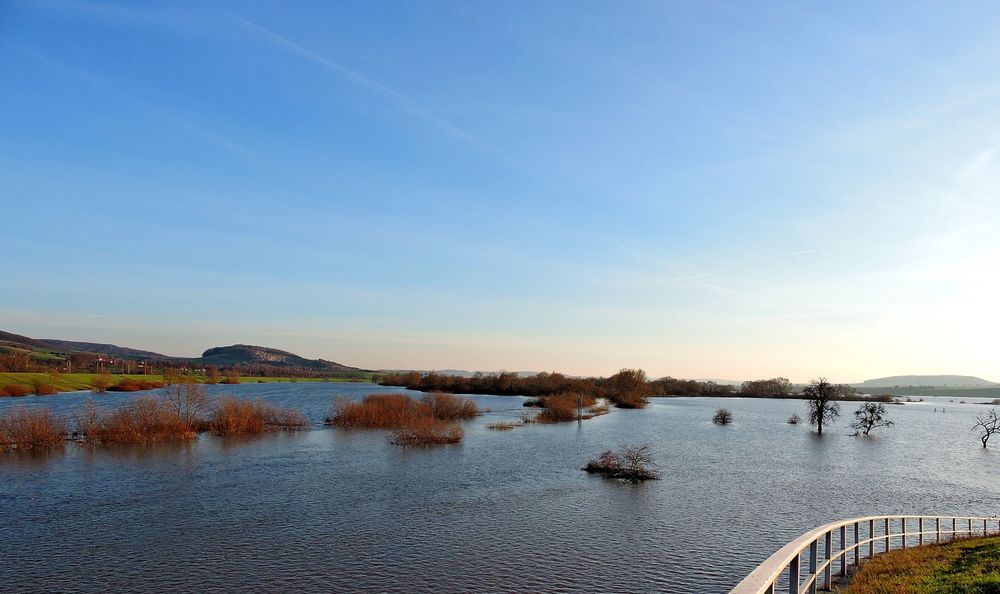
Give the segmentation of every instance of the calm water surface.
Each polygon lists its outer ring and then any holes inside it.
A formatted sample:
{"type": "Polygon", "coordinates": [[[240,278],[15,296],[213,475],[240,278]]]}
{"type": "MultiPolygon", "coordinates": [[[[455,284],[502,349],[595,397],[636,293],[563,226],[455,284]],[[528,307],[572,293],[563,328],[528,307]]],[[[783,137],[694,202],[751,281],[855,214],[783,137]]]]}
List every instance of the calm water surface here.
{"type": "MultiPolygon", "coordinates": [[[[473,396],[489,413],[467,424],[463,444],[429,449],[404,449],[388,444],[383,432],[351,432],[322,428],[321,423],[336,395],[358,398],[381,389],[370,385],[297,383],[210,387],[212,392],[266,400],[299,409],[317,424],[313,431],[245,439],[206,437],[180,445],[105,448],[67,447],[64,453],[42,457],[0,455],[0,582],[4,591],[194,590],[456,591],[725,592],[781,545],[816,525],[840,518],[873,513],[996,514],[1000,509],[1000,451],[983,451],[970,427],[981,406],[928,398],[927,402],[888,407],[898,426],[873,439],[851,438],[844,419],[819,439],[805,426],[786,425],[788,415],[805,412],[800,401],[721,399],[659,399],[643,412],[622,410],[578,424],[522,427],[505,433],[485,429],[487,423],[520,417],[522,398],[473,396]],[[652,443],[665,479],[638,485],[612,483],[578,470],[589,457],[621,443],[652,443]],[[735,425],[717,428],[709,420],[720,405],[735,411],[735,425]]],[[[90,394],[0,400],[0,407],[47,405],[60,412],[73,412],[90,394]]],[[[134,395],[100,395],[100,403],[117,404],[134,395]]]]}

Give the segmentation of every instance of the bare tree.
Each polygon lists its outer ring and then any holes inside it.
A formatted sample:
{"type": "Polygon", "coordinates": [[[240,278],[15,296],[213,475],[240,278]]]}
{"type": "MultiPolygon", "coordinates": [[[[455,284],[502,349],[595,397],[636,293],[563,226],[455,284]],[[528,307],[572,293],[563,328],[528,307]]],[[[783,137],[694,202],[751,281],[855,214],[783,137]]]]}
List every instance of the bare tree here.
{"type": "Polygon", "coordinates": [[[835,401],[838,393],[836,387],[825,378],[822,377],[812,381],[803,390],[803,395],[807,401],[810,424],[817,427],[817,433],[822,435],[824,424],[832,421],[840,416],[839,404],[835,401]]]}
{"type": "Polygon", "coordinates": [[[716,412],[712,419],[715,424],[723,425],[727,425],[732,423],[733,419],[733,413],[725,408],[719,408],[716,412]]]}
{"type": "Polygon", "coordinates": [[[801,422],[801,418],[796,414],[792,414],[788,419],[787,422],[788,424],[795,425],[799,424],[801,422]]]}
{"type": "Polygon", "coordinates": [[[975,424],[972,430],[978,430],[980,434],[979,436],[985,449],[991,436],[996,433],[1000,433],[1000,413],[996,408],[992,408],[985,412],[977,415],[975,424]]]}
{"type": "Polygon", "coordinates": [[[169,409],[177,414],[179,418],[189,425],[193,426],[201,420],[201,414],[209,408],[209,399],[205,390],[200,384],[188,381],[171,385],[165,389],[164,400],[169,409]]]}
{"type": "Polygon", "coordinates": [[[871,430],[881,427],[889,428],[893,426],[895,422],[888,420],[886,410],[884,405],[880,403],[866,402],[854,412],[855,421],[849,426],[855,431],[853,435],[856,436],[861,435],[868,436],[871,430]]]}

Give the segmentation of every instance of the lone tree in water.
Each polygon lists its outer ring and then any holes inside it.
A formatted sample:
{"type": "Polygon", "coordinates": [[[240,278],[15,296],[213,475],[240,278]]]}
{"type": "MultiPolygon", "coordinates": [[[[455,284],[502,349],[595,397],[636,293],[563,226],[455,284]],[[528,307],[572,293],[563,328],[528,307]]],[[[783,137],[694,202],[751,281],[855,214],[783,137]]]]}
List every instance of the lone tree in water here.
{"type": "Polygon", "coordinates": [[[991,436],[996,433],[1000,433],[1000,414],[996,408],[992,408],[987,411],[977,416],[975,424],[972,429],[980,431],[980,438],[985,449],[991,436]]]}
{"type": "Polygon", "coordinates": [[[726,425],[731,424],[733,420],[733,416],[732,412],[725,408],[719,408],[716,412],[713,418],[713,423],[720,425],[726,425]]]}
{"type": "Polygon", "coordinates": [[[832,421],[840,416],[839,404],[835,400],[838,392],[836,387],[824,377],[812,381],[803,390],[803,395],[807,401],[810,424],[817,427],[817,433],[822,435],[824,424],[832,421]]]}
{"type": "Polygon", "coordinates": [[[855,431],[854,436],[862,435],[868,436],[871,430],[881,427],[889,428],[895,425],[893,421],[888,420],[886,410],[884,405],[880,403],[867,402],[854,412],[855,420],[850,426],[855,431]]]}

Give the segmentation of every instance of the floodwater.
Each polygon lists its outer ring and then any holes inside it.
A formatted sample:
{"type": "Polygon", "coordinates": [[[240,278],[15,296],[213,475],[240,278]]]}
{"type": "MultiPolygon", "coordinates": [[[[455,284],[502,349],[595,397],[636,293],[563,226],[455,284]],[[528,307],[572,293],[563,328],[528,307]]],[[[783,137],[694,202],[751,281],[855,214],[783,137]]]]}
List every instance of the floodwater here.
{"type": "MultiPolygon", "coordinates": [[[[41,457],[12,454],[0,455],[0,584],[3,591],[255,591],[266,590],[434,592],[725,592],[784,543],[827,521],[875,513],[992,514],[1000,512],[1000,444],[985,452],[971,428],[975,414],[987,406],[930,398],[926,402],[887,407],[897,425],[870,439],[850,437],[844,417],[820,439],[807,426],[784,423],[793,412],[805,417],[802,401],[698,398],[656,399],[645,411],[620,410],[580,423],[526,426],[510,431],[488,431],[486,424],[520,417],[522,398],[474,396],[479,405],[492,411],[468,423],[462,445],[408,450],[388,443],[384,432],[331,430],[320,425],[336,395],[356,398],[384,389],[373,385],[296,383],[212,386],[210,390],[297,408],[317,424],[311,431],[230,440],[206,435],[185,444],[99,448],[70,445],[62,452],[41,457]],[[664,479],[633,486],[582,473],[586,459],[618,444],[651,443],[664,479]],[[735,424],[720,428],[709,421],[720,405],[734,411],[735,424]]],[[[83,404],[89,393],[1,400],[0,407],[46,405],[66,414],[83,404]]],[[[110,394],[95,397],[103,404],[116,404],[136,395],[110,394]]],[[[846,418],[857,404],[842,403],[846,418]]]]}

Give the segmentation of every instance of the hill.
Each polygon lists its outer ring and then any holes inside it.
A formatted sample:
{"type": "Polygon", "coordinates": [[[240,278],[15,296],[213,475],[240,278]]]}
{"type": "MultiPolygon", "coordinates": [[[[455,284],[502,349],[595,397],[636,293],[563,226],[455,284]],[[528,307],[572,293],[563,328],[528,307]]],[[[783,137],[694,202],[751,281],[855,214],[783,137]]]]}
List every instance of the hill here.
{"type": "Polygon", "coordinates": [[[223,347],[216,347],[206,350],[198,361],[204,365],[230,366],[235,365],[267,365],[277,367],[301,368],[316,371],[363,371],[359,368],[352,367],[333,362],[320,359],[307,359],[293,353],[272,348],[252,345],[237,344],[223,347]]]}
{"type": "Polygon", "coordinates": [[[997,386],[997,384],[978,377],[959,375],[900,375],[866,380],[860,384],[851,384],[858,389],[875,388],[912,387],[953,388],[980,388],[997,386]]]}

